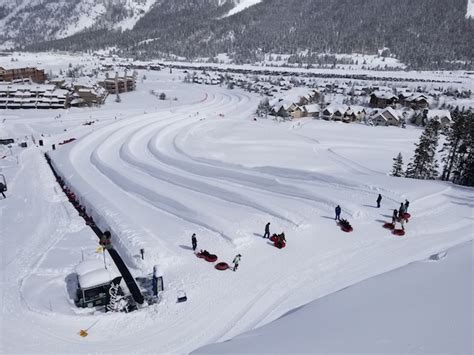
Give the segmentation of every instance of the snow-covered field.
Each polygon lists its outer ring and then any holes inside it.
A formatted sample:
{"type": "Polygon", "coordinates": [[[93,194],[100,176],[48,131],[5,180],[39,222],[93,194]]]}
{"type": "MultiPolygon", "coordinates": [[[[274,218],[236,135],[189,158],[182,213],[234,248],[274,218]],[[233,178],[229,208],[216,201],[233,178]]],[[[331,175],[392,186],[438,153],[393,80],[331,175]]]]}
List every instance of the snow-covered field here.
{"type": "Polygon", "coordinates": [[[377,354],[390,353],[405,354],[412,353],[435,354],[471,354],[473,350],[472,337],[473,311],[473,272],[474,252],[472,242],[430,257],[424,261],[411,264],[403,268],[378,276],[289,312],[271,324],[243,334],[227,342],[207,346],[196,351],[197,354],[222,354],[237,353],[241,354],[272,353],[344,353],[377,354]]]}
{"type": "Polygon", "coordinates": [[[70,110],[55,119],[59,111],[1,111],[0,136],[44,136],[45,148],[31,147],[0,151],[0,168],[10,184],[6,199],[1,199],[2,311],[0,353],[32,353],[39,352],[188,353],[207,344],[223,341],[273,321],[293,309],[367,279],[395,269],[473,239],[473,212],[474,190],[438,181],[422,181],[394,178],[387,175],[395,155],[401,151],[405,159],[410,158],[421,131],[414,128],[372,127],[307,119],[285,123],[252,119],[260,97],[238,90],[229,90],[216,86],[199,86],[180,83],[179,74],[161,73],[148,75],[136,93],[122,94],[122,103],[115,103],[111,97],[103,108],[70,110]],[[164,271],[165,289],[161,303],[127,314],[93,314],[81,312],[74,307],[68,286],[74,267],[83,257],[103,257],[95,252],[98,241],[63,196],[42,156],[42,151],[72,136],[79,140],[60,147],[51,154],[54,165],[79,195],[81,202],[91,210],[100,227],[111,228],[115,245],[135,276],[149,275],[156,264],[164,271]],[[198,249],[207,249],[229,264],[237,253],[244,255],[238,272],[214,270],[213,265],[195,257],[190,249],[191,233],[197,233],[198,249]],[[406,237],[395,237],[381,226],[391,218],[391,211],[408,198],[413,219],[406,225],[406,237]],[[271,232],[285,232],[289,245],[280,251],[262,237],[264,225],[271,221],[271,232]],[[333,212],[337,203],[343,207],[343,216],[351,221],[355,232],[345,233],[335,224],[333,212]],[[160,101],[148,92],[152,89],[179,99],[160,101]],[[189,300],[185,303],[175,303],[178,290],[185,290],[189,300]],[[77,334],[96,322],[86,339],[77,334]],[[383,196],[382,208],[375,208],[375,199],[380,192],[383,196]],[[100,121],[92,126],[81,125],[92,118],[100,121]],[[145,260],[138,256],[140,248],[145,248],[145,260]]]}

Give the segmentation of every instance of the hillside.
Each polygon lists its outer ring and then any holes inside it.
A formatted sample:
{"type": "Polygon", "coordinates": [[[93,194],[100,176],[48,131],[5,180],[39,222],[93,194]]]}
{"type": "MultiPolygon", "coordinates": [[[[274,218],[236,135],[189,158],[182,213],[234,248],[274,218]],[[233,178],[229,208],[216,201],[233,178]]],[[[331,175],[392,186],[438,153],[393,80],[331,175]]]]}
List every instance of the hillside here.
{"type": "MultiPolygon", "coordinates": [[[[123,31],[113,29],[118,26],[93,26],[88,30],[63,39],[28,45],[23,49],[34,50],[83,50],[116,47],[125,54],[140,58],[162,57],[171,54],[190,58],[213,57],[220,53],[229,53],[237,63],[254,61],[263,53],[307,54],[300,59],[303,65],[316,62],[315,53],[375,53],[386,46],[402,61],[417,69],[469,69],[473,68],[474,48],[474,21],[466,16],[466,1],[437,0],[422,0],[418,1],[402,0],[395,2],[388,0],[265,0],[261,2],[252,1],[253,6],[245,8],[246,2],[219,0],[205,0],[197,2],[189,0],[166,1],[158,0],[136,23],[132,29],[123,31]]],[[[110,23],[116,23],[120,17],[110,16],[110,23]]]]}

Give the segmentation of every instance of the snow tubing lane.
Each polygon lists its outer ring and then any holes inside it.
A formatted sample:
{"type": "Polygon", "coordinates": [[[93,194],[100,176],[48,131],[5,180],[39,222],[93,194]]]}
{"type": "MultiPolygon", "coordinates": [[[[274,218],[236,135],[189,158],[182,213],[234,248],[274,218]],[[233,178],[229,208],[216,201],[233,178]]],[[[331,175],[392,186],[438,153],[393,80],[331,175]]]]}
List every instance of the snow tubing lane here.
{"type": "Polygon", "coordinates": [[[390,223],[386,223],[382,226],[387,229],[394,230],[395,227],[394,224],[390,223]]]}
{"type": "Polygon", "coordinates": [[[218,257],[215,255],[211,254],[207,256],[206,255],[205,260],[212,263],[213,262],[217,261],[218,257]]]}
{"type": "Polygon", "coordinates": [[[399,236],[403,236],[405,235],[405,231],[401,229],[394,229],[393,232],[394,235],[399,236]]]}
{"type": "Polygon", "coordinates": [[[228,264],[224,262],[221,262],[217,264],[216,263],[215,267],[217,270],[221,270],[222,271],[226,270],[230,268],[228,264]]]}

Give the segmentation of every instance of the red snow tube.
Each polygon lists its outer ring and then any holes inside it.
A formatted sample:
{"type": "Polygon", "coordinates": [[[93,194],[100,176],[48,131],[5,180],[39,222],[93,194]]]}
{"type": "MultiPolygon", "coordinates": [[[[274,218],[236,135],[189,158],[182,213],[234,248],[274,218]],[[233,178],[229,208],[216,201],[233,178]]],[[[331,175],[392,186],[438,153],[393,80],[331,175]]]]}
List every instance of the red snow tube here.
{"type": "Polygon", "coordinates": [[[408,220],[411,216],[411,214],[409,213],[404,213],[402,216],[403,218],[408,220]]]}
{"type": "Polygon", "coordinates": [[[403,236],[405,235],[405,231],[401,229],[394,229],[393,232],[393,234],[399,236],[403,236]]]}
{"type": "Polygon", "coordinates": [[[205,255],[204,254],[199,252],[200,253],[196,253],[196,256],[199,258],[205,258],[205,255]]]}
{"type": "Polygon", "coordinates": [[[274,241],[274,246],[278,248],[279,249],[285,248],[286,247],[286,243],[282,241],[281,242],[277,241],[275,243],[274,241]]]}
{"type": "Polygon", "coordinates": [[[218,271],[219,270],[223,271],[229,269],[229,265],[228,264],[224,262],[221,262],[217,264],[216,263],[215,267],[218,271]]]}
{"type": "Polygon", "coordinates": [[[343,231],[348,233],[353,231],[353,228],[352,227],[342,226],[341,228],[343,231]]]}
{"type": "Polygon", "coordinates": [[[387,229],[393,230],[395,227],[393,223],[386,223],[382,226],[387,229]]]}
{"type": "Polygon", "coordinates": [[[270,239],[272,242],[276,242],[277,238],[277,236],[278,235],[274,234],[270,237],[270,239]]]}
{"type": "Polygon", "coordinates": [[[205,260],[209,262],[213,262],[217,261],[218,257],[216,255],[210,254],[205,256],[205,260]]]}

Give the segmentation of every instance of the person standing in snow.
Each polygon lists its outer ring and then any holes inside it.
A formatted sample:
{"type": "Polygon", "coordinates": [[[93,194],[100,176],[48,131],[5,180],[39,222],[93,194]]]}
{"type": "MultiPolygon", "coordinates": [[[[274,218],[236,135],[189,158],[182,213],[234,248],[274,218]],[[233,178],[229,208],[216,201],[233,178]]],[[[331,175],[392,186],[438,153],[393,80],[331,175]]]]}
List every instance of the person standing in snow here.
{"type": "Polygon", "coordinates": [[[241,258],[241,254],[237,254],[233,261],[234,267],[233,266],[233,271],[236,271],[239,265],[241,258]]]}
{"type": "Polygon", "coordinates": [[[398,213],[398,215],[400,219],[402,218],[404,213],[405,213],[405,207],[403,203],[401,203],[398,213]]]}
{"type": "Polygon", "coordinates": [[[193,251],[196,251],[197,245],[197,240],[196,235],[197,234],[193,233],[192,238],[192,245],[193,251]]]}
{"type": "Polygon", "coordinates": [[[405,220],[402,216],[400,219],[400,222],[402,230],[405,230],[404,227],[405,220]]]}
{"type": "Polygon", "coordinates": [[[0,183],[0,193],[2,194],[3,198],[7,198],[6,197],[4,193],[5,189],[5,185],[1,182],[0,183]]]}
{"type": "Polygon", "coordinates": [[[377,200],[376,199],[377,204],[377,208],[380,208],[380,204],[382,199],[382,195],[380,194],[379,193],[377,200]]]}
{"type": "Polygon", "coordinates": [[[398,210],[396,209],[394,209],[392,217],[392,223],[395,227],[396,222],[398,218],[398,210]]]}
{"type": "Polygon", "coordinates": [[[341,221],[340,220],[341,208],[338,204],[337,207],[335,209],[335,220],[341,221]]]}
{"type": "Polygon", "coordinates": [[[270,238],[270,222],[268,222],[265,227],[265,232],[263,238],[270,238]]]}
{"type": "Polygon", "coordinates": [[[406,214],[408,212],[409,202],[406,198],[404,205],[404,208],[406,214]]]}

